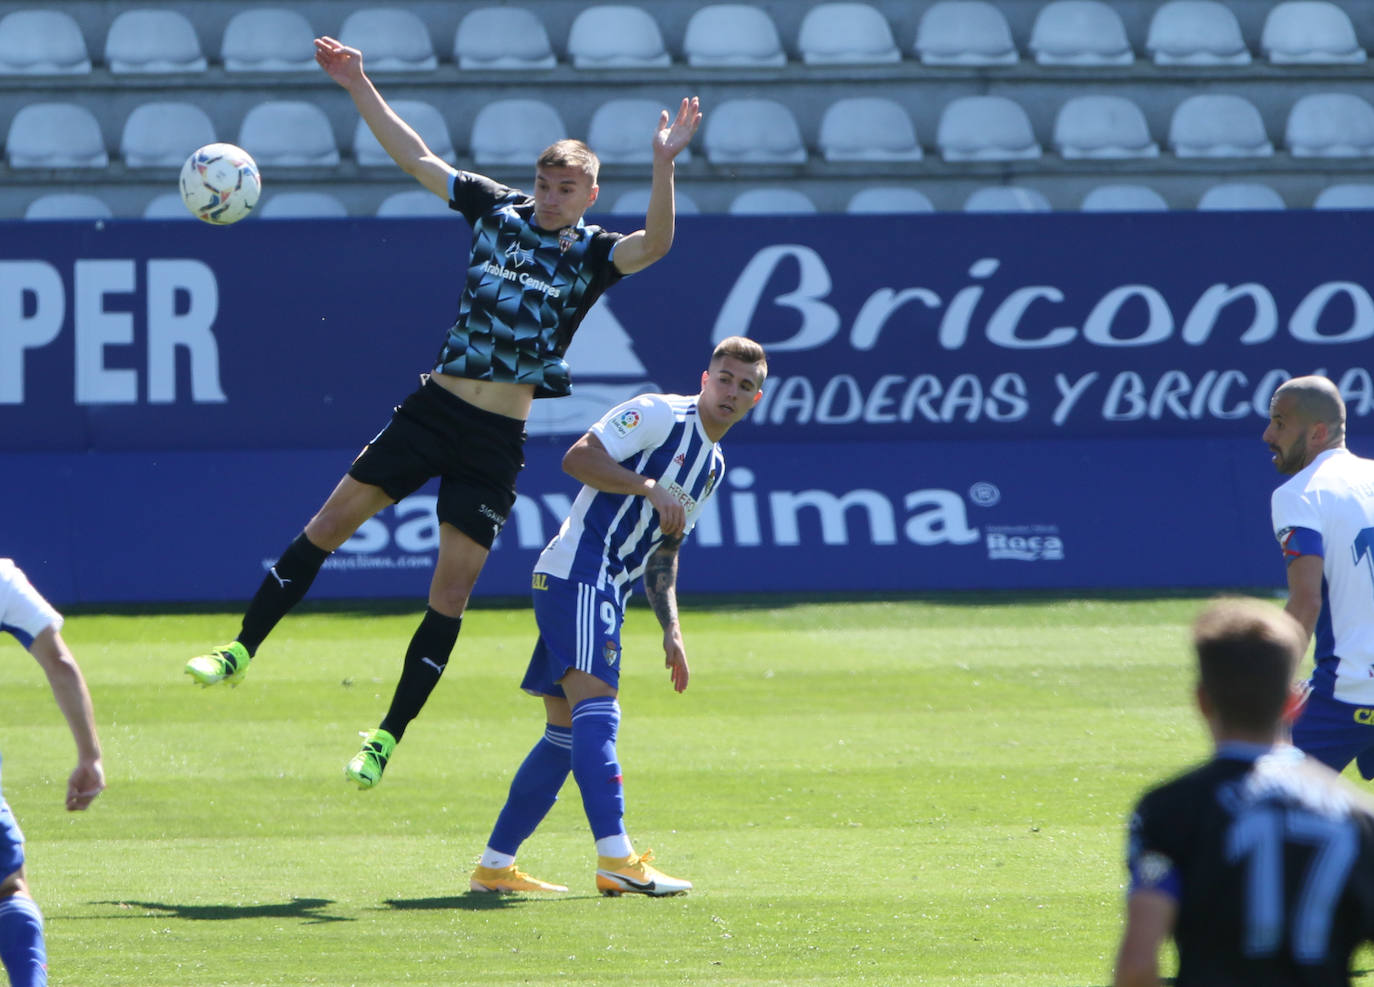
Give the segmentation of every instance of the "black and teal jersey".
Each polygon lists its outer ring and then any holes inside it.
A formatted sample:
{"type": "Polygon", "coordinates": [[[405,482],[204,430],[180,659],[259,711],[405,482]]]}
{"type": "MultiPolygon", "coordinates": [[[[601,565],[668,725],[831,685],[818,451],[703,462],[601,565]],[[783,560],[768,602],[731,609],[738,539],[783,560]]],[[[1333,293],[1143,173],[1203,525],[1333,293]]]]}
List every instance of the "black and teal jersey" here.
{"type": "Polygon", "coordinates": [[[556,231],[545,231],[533,223],[534,200],[526,194],[472,173],[459,171],[450,184],[450,208],[462,213],[473,228],[472,248],[457,317],[443,342],[434,371],[473,379],[533,384],[536,397],[564,396],[571,392],[569,369],[563,357],[575,331],[595,300],[621,276],[611,261],[612,250],[622,235],[582,223],[556,231]]]}

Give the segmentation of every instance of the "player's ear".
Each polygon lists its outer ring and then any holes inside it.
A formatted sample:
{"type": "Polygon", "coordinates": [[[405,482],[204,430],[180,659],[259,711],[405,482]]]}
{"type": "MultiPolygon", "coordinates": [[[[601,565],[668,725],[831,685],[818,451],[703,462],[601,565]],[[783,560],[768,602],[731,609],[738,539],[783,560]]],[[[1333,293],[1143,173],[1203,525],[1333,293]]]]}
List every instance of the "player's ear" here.
{"type": "Polygon", "coordinates": [[[597,200],[599,193],[599,185],[594,182],[591,186],[587,203],[587,208],[590,208],[597,200]]]}
{"type": "Polygon", "coordinates": [[[761,400],[763,396],[763,392],[760,390],[756,391],[752,400],[752,404],[756,405],[761,400]]]}
{"type": "Polygon", "coordinates": [[[709,371],[704,370],[701,375],[701,385],[704,390],[709,378],[709,371]]]}

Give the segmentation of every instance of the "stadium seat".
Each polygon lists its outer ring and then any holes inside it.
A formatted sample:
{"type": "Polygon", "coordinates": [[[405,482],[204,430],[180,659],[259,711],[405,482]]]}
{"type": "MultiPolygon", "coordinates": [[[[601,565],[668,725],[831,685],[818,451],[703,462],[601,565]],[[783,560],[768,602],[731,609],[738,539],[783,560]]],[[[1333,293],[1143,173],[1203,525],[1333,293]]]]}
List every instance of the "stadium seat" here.
{"type": "Polygon", "coordinates": [[[255,71],[272,72],[295,71],[319,71],[314,56],[313,38],[317,35],[304,16],[296,10],[284,8],[248,8],[233,15],[227,25],[221,43],[221,59],[227,71],[255,71]]]}
{"type": "Polygon", "coordinates": [[[1342,92],[1329,92],[1304,96],[1294,104],[1287,118],[1285,144],[1294,157],[1360,157],[1374,155],[1374,106],[1354,94],[1342,92]]]}
{"type": "Polygon", "coordinates": [[[93,220],[113,218],[113,211],[107,203],[95,195],[87,193],[49,193],[37,197],[28,204],[24,213],[24,220],[93,220]]]}
{"type": "MultiPolygon", "coordinates": [[[[629,190],[620,195],[610,207],[609,212],[616,215],[631,215],[644,216],[647,212],[650,194],[650,187],[642,187],[629,190]]],[[[700,209],[694,199],[680,187],[675,188],[675,213],[682,215],[699,213],[700,209]]]]}
{"type": "Polygon", "coordinates": [[[443,199],[424,189],[417,188],[394,193],[386,197],[379,205],[376,212],[377,217],[399,218],[408,217],[453,217],[460,214],[454,213],[443,199]]]}
{"type": "Polygon", "coordinates": [[[914,44],[914,51],[922,63],[933,65],[964,66],[1004,65],[1017,63],[1019,57],[1007,19],[1000,8],[987,0],[939,0],[925,11],[919,23],[914,44]]]}
{"type": "Polygon", "coordinates": [[[461,70],[548,69],[557,65],[544,23],[530,10],[516,7],[482,7],[465,13],[455,33],[453,51],[456,62],[461,70]]]}
{"type": "Polygon", "coordinates": [[[611,4],[586,7],[578,13],[571,26],[567,44],[568,53],[574,68],[585,69],[665,67],[671,63],[658,24],[646,10],[636,6],[611,4]]]}
{"type": "Polygon", "coordinates": [[[1210,211],[1281,210],[1286,208],[1283,200],[1279,193],[1270,186],[1256,183],[1223,183],[1208,188],[1201,197],[1197,206],[1197,210],[1210,211]]]}
{"type": "Polygon", "coordinates": [[[323,111],[313,103],[301,101],[269,101],[254,105],[244,117],[236,143],[250,152],[259,166],[294,167],[325,166],[332,167],[339,163],[340,157],[331,126],[323,111]]]}
{"type": "Polygon", "coordinates": [[[185,204],[178,192],[167,192],[158,195],[149,201],[144,210],[142,215],[144,219],[155,220],[196,220],[185,204]]]}
{"type": "MultiPolygon", "coordinates": [[[[439,110],[431,104],[420,100],[397,99],[390,103],[393,110],[413,128],[434,154],[451,163],[456,162],[456,153],[447,124],[439,110]]],[[[356,121],[352,144],[353,155],[358,165],[363,167],[392,166],[394,162],[390,156],[382,147],[365,122],[361,118],[356,121]]]]}
{"type": "Polygon", "coordinates": [[[1121,16],[1110,6],[1097,0],[1054,0],[1039,11],[1034,21],[1028,46],[1038,64],[1083,66],[1124,65],[1133,63],[1134,57],[1121,16]]]}
{"type": "Polygon", "coordinates": [[[1178,157],[1271,157],[1274,149],[1266,133],[1258,109],[1244,97],[1228,94],[1202,94],[1188,98],[1175,109],[1170,122],[1168,145],[1178,157]]]}
{"type": "Polygon", "coordinates": [[[803,163],[807,157],[797,122],[789,109],[775,100],[761,99],[731,99],[723,102],[705,116],[705,129],[703,140],[708,160],[713,164],[732,163],[803,163]]]}
{"type": "Polygon", "coordinates": [[[268,195],[255,213],[265,219],[332,218],[342,218],[348,215],[347,209],[341,200],[329,193],[318,191],[286,191],[268,195]]]}
{"type": "Polygon", "coordinates": [[[112,73],[148,74],[200,72],[206,70],[207,64],[194,28],[189,20],[179,12],[168,9],[131,9],[120,12],[112,22],[106,39],[104,61],[112,73]]]}
{"type": "Polygon", "coordinates": [[[338,38],[343,44],[359,48],[365,52],[366,71],[427,71],[437,68],[438,62],[428,29],[418,15],[408,9],[373,7],[353,11],[344,19],[338,38]]]}
{"type": "Polygon", "coordinates": [[[1049,201],[1040,191],[1030,188],[1011,186],[991,186],[976,190],[968,196],[963,207],[965,212],[986,213],[1049,212],[1051,208],[1049,201]]]}
{"type": "Polygon", "coordinates": [[[1290,0],[1273,6],[1266,17],[1261,37],[1261,49],[1272,64],[1324,64],[1363,63],[1368,55],[1358,43],[1353,25],[1348,15],[1336,4],[1322,0],[1290,0]]]}
{"type": "Polygon", "coordinates": [[[1374,184],[1362,184],[1352,183],[1330,185],[1319,193],[1314,203],[1315,209],[1374,209],[1374,184]]]}
{"type": "Polygon", "coordinates": [[[5,145],[8,164],[13,168],[105,168],[109,161],[99,123],[90,110],[76,103],[55,102],[51,103],[31,103],[20,107],[11,121],[5,145]]]}
{"type": "Polygon", "coordinates": [[[735,197],[731,202],[728,209],[730,214],[739,215],[788,215],[813,214],[817,212],[816,206],[808,196],[795,189],[766,187],[746,190],[735,197]]]}
{"type": "Polygon", "coordinates": [[[0,75],[66,75],[87,74],[91,73],[91,63],[83,34],[75,19],[65,11],[46,9],[15,10],[0,18],[0,75]]]}
{"type": "Polygon", "coordinates": [[[950,102],[942,111],[937,131],[936,143],[946,161],[975,161],[1031,159],[1041,157],[1042,150],[1034,136],[1029,119],[1022,107],[1008,97],[986,95],[961,97],[950,102]]]}
{"type": "MultiPolygon", "coordinates": [[[[608,100],[595,110],[589,124],[587,142],[603,163],[628,164],[651,164],[653,160],[651,139],[661,114],[666,108],[675,113],[676,107],[651,99],[628,98],[608,100]]],[[[685,148],[676,159],[680,164],[691,160],[690,148],[685,148]]]]}
{"type": "Polygon", "coordinates": [[[1243,38],[1238,20],[1231,8],[1216,0],[1171,0],[1160,7],[1151,19],[1145,48],[1156,65],[1176,65],[1209,66],[1250,64],[1252,58],[1243,38]]]}
{"type": "Polygon", "coordinates": [[[1130,212],[1167,211],[1169,207],[1165,199],[1156,191],[1148,186],[1123,184],[1119,185],[1103,185],[1090,190],[1081,203],[1081,210],[1085,212],[1130,212]]]}
{"type": "Polygon", "coordinates": [[[913,188],[905,186],[895,187],[870,187],[859,190],[848,200],[845,212],[853,214],[894,214],[927,213],[935,211],[934,205],[924,194],[913,188]]]}
{"type": "Polygon", "coordinates": [[[901,54],[894,40],[890,26],[881,12],[870,4],[858,2],[819,3],[807,11],[800,26],[798,44],[804,62],[809,65],[828,64],[858,64],[891,63],[900,61],[901,54]]]}
{"type": "Polygon", "coordinates": [[[547,146],[567,136],[567,131],[559,114],[552,106],[537,99],[513,98],[493,101],[483,105],[476,116],[472,129],[470,149],[475,161],[482,165],[505,164],[523,165],[532,169],[539,155],[547,146]]]}
{"type": "Polygon", "coordinates": [[[786,59],[776,27],[766,11],[746,4],[720,3],[705,5],[693,13],[687,24],[683,42],[683,51],[689,65],[693,67],[775,67],[785,65],[786,59]]]}
{"type": "Polygon", "coordinates": [[[215,140],[215,129],[208,115],[197,105],[186,102],[157,102],[142,103],[131,112],[124,125],[120,142],[120,156],[128,168],[150,168],[155,167],[180,168],[192,151],[215,140]]]}
{"type": "Polygon", "coordinates": [[[1062,106],[1056,117],[1053,140],[1058,152],[1066,159],[1109,159],[1158,157],[1159,145],[1151,138],[1144,114],[1136,104],[1124,96],[1108,95],[1086,95],[1072,98],[1062,106]]]}
{"type": "Polygon", "coordinates": [[[910,116],[900,104],[888,98],[860,96],[841,99],[832,104],[824,113],[820,126],[819,145],[825,159],[831,161],[913,161],[921,159],[922,153],[910,116]]]}

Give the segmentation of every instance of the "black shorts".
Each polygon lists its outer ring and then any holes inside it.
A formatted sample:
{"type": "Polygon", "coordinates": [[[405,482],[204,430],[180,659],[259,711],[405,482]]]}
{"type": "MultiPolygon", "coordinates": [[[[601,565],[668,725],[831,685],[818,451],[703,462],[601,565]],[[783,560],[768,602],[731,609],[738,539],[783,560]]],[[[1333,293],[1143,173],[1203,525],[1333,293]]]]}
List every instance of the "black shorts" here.
{"type": "Polygon", "coordinates": [[[379,487],[397,502],[406,498],[433,477],[441,477],[436,513],[440,521],[450,524],[488,549],[505,522],[514,503],[516,477],[524,465],[523,448],[525,433],[522,421],[476,408],[428,378],[394,410],[390,423],[363,449],[348,471],[355,480],[379,487]]]}

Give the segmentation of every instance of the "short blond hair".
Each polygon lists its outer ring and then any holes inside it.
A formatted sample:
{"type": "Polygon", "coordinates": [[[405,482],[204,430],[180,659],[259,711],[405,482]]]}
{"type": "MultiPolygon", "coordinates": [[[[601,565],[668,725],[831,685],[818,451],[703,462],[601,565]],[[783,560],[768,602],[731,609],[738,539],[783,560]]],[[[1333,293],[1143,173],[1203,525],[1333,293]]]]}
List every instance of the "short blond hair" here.
{"type": "Polygon", "coordinates": [[[760,368],[760,383],[767,375],[767,361],[764,349],[758,342],[743,336],[732,336],[724,339],[716,345],[711,358],[712,363],[722,357],[730,357],[749,364],[756,365],[760,368]]]}
{"type": "Polygon", "coordinates": [[[589,177],[592,185],[597,183],[600,162],[597,156],[586,143],[575,139],[564,139],[556,142],[545,149],[541,154],[536,163],[538,167],[566,167],[579,170],[589,177]]]}

